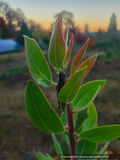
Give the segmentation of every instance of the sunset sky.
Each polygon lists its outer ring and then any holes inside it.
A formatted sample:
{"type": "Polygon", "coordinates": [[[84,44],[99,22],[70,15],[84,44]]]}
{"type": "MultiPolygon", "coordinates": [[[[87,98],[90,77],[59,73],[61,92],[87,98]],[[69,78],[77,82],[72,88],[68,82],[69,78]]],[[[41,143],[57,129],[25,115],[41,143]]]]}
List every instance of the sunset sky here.
{"type": "Polygon", "coordinates": [[[117,29],[120,30],[120,0],[1,0],[4,2],[8,3],[12,9],[16,10],[17,8],[21,8],[25,15],[27,19],[31,19],[36,21],[36,22],[41,24],[43,28],[48,29],[50,28],[52,23],[54,23],[55,20],[54,15],[64,10],[71,12],[74,16],[74,19],[75,25],[80,27],[81,31],[84,31],[84,27],[86,23],[89,25],[89,31],[91,32],[98,31],[99,27],[100,28],[103,30],[107,30],[108,27],[110,22],[110,18],[113,12],[114,14],[115,12],[117,19],[117,29]]]}

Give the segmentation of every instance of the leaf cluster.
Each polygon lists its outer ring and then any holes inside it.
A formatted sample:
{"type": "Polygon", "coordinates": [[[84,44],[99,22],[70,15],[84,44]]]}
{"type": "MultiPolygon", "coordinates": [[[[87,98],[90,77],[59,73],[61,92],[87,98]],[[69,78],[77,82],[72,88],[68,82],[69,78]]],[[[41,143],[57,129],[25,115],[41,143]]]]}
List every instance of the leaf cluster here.
{"type": "MultiPolygon", "coordinates": [[[[97,55],[93,55],[81,63],[80,62],[86,51],[89,42],[89,38],[78,52],[74,58],[71,64],[70,76],[66,79],[66,83],[60,90],[58,96],[58,100],[66,105],[70,103],[71,105],[72,114],[74,115],[73,122],[75,128],[78,115],[78,112],[87,109],[88,116],[80,126],[75,135],[76,143],[76,154],[81,155],[100,155],[107,154],[105,151],[110,141],[111,141],[120,137],[120,125],[112,125],[99,127],[97,124],[97,112],[93,102],[95,98],[100,92],[104,86],[107,80],[98,80],[92,81],[82,85],[83,80],[88,74],[96,61],[97,55]],[[98,150],[98,144],[104,142],[106,143],[104,147],[100,150],[98,150]]],[[[29,117],[33,124],[39,129],[43,131],[51,133],[56,152],[58,156],[63,154],[61,147],[59,143],[54,134],[62,134],[63,138],[70,147],[69,136],[68,132],[66,129],[67,123],[67,117],[66,110],[61,113],[61,117],[58,116],[56,112],[51,106],[44,94],[37,84],[47,87],[51,85],[57,86],[57,84],[53,82],[51,72],[48,64],[39,46],[35,40],[28,37],[24,36],[25,40],[26,50],[26,57],[30,73],[35,82],[29,80],[26,88],[25,99],[27,111],[29,117]]],[[[69,27],[66,27],[63,31],[62,24],[62,18],[61,13],[57,19],[54,26],[51,37],[49,47],[48,55],[49,61],[55,69],[57,75],[62,72],[66,73],[72,49],[73,43],[73,33],[68,46],[67,45],[68,41],[69,27]]],[[[48,155],[46,156],[42,155],[42,153],[35,153],[38,160],[52,160],[53,158],[48,155]]]]}

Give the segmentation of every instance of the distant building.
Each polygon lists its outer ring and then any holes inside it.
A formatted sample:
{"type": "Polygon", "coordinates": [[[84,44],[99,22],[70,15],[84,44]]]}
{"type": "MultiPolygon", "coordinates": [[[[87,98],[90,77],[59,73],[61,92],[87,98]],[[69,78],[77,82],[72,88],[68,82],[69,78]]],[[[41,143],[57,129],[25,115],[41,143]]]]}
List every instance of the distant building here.
{"type": "Polygon", "coordinates": [[[12,52],[22,50],[24,47],[12,39],[0,39],[0,53],[10,52],[14,51],[12,52]]]}

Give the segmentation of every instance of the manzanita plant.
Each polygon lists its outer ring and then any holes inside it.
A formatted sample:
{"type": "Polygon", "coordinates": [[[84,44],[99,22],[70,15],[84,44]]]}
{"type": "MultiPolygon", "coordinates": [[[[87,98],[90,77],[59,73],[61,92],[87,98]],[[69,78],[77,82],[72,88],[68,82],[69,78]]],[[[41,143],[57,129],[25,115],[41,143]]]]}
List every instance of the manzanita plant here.
{"type": "MultiPolygon", "coordinates": [[[[62,134],[63,139],[65,140],[68,145],[70,150],[71,160],[77,158],[84,156],[89,156],[88,160],[89,159],[101,159],[101,157],[91,157],[98,155],[100,156],[107,155],[106,149],[108,146],[110,141],[114,140],[120,137],[120,125],[116,125],[100,126],[100,128],[97,124],[97,112],[93,102],[95,98],[103,88],[107,80],[98,80],[92,81],[82,85],[83,80],[88,74],[96,61],[97,55],[94,55],[79,64],[81,59],[85,53],[89,42],[89,38],[86,42],[76,55],[73,60],[70,67],[70,73],[68,73],[67,69],[72,49],[73,43],[73,33],[70,40],[69,45],[67,47],[68,39],[69,28],[67,26],[63,31],[62,24],[62,18],[61,13],[55,23],[52,33],[50,41],[48,54],[49,58],[49,62],[51,63],[59,77],[58,84],[54,83],[52,80],[51,72],[49,67],[39,46],[35,40],[25,36],[26,54],[29,70],[35,82],[31,80],[28,81],[26,89],[25,98],[26,106],[28,115],[30,119],[35,126],[42,131],[51,133],[55,149],[57,154],[61,159],[65,158],[60,145],[58,141],[55,136],[55,134],[62,134]],[[47,87],[51,85],[55,86],[57,91],[58,105],[61,110],[61,117],[59,117],[46,98],[44,94],[37,84],[47,87]],[[76,132],[75,127],[77,121],[78,113],[85,109],[87,109],[88,119],[87,117],[76,132]],[[105,142],[104,148],[98,150],[98,144],[105,142]]],[[[37,153],[35,151],[36,158],[39,160],[54,160],[51,156],[47,155],[43,155],[41,152],[37,153]]]]}

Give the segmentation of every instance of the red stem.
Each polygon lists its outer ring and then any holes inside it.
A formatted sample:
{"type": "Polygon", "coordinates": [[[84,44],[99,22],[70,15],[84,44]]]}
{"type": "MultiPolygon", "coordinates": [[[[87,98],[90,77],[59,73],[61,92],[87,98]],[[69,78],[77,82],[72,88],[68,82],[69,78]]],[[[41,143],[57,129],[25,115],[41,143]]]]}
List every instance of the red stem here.
{"type": "Polygon", "coordinates": [[[69,134],[70,148],[70,153],[71,155],[75,155],[76,150],[76,146],[74,132],[73,119],[72,111],[71,110],[71,106],[69,102],[67,105],[67,119],[69,128],[68,132],[69,134]]]}

